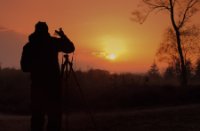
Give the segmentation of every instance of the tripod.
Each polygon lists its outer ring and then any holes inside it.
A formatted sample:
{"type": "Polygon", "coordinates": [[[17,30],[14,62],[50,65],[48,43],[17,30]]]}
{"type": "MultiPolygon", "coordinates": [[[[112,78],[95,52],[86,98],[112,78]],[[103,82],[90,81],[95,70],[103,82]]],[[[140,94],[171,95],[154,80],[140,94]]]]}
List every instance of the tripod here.
{"type": "MultiPolygon", "coordinates": [[[[72,74],[74,78],[76,85],[77,86],[81,96],[82,102],[82,103],[85,107],[84,110],[85,108],[85,113],[88,114],[88,115],[90,118],[95,130],[97,131],[97,126],[95,121],[94,116],[89,108],[88,104],[85,98],[85,96],[78,80],[73,68],[73,58],[72,56],[72,61],[69,60],[69,56],[68,54],[64,54],[62,59],[61,70],[61,77],[63,81],[63,82],[65,85],[65,89],[68,89],[69,84],[68,82],[71,75],[72,74]]],[[[67,121],[66,129],[68,129],[69,125],[67,121]]],[[[67,116],[69,115],[68,113],[67,116]]]]}

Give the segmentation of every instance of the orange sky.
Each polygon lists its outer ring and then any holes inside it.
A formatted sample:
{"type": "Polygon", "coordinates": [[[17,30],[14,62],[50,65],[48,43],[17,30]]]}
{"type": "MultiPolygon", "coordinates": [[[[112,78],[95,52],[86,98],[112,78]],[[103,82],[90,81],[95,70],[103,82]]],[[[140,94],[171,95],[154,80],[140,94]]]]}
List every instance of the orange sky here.
{"type": "MultiPolygon", "coordinates": [[[[105,69],[114,72],[146,72],[154,60],[156,51],[161,40],[164,29],[169,25],[167,15],[162,13],[152,14],[144,24],[140,25],[130,20],[132,11],[137,7],[138,0],[101,0],[97,1],[93,0],[23,0],[3,0],[0,5],[0,32],[2,27],[3,28],[16,33],[25,35],[24,40],[15,43],[19,49],[11,52],[8,51],[10,56],[1,53],[0,62],[5,66],[13,66],[19,68],[19,61],[21,53],[21,49],[27,40],[28,35],[33,32],[35,23],[40,20],[48,23],[51,35],[53,35],[55,29],[62,27],[67,35],[74,43],[76,47],[75,58],[75,69],[85,69],[96,68],[105,69]],[[109,59],[110,56],[117,58],[113,60],[109,59]],[[8,60],[16,62],[9,62],[8,60]]],[[[0,46],[3,47],[6,42],[6,37],[3,43],[0,39],[0,46]]],[[[13,48],[11,47],[6,49],[13,48]]]]}

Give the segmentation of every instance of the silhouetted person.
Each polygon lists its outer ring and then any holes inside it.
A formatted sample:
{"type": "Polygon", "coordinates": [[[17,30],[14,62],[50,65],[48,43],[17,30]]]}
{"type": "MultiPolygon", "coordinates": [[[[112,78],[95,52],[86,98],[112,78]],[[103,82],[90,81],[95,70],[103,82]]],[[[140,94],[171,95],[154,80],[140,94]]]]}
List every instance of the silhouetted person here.
{"type": "Polygon", "coordinates": [[[24,72],[30,72],[31,76],[31,109],[32,113],[31,124],[31,131],[42,131],[44,127],[44,118],[46,114],[48,119],[47,128],[48,131],[61,131],[61,117],[62,113],[61,108],[61,82],[59,65],[58,60],[58,52],[72,53],[75,49],[73,43],[69,40],[61,29],[59,31],[55,31],[60,38],[53,37],[52,38],[48,32],[48,25],[44,22],[38,22],[35,26],[35,30],[29,37],[29,41],[23,48],[21,60],[21,67],[24,72]]]}

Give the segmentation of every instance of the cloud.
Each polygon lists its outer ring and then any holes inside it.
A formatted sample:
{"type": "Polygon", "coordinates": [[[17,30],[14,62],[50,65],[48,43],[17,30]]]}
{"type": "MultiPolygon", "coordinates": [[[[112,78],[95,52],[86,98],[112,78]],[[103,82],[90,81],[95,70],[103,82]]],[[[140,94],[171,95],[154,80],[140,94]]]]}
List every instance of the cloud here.
{"type": "Polygon", "coordinates": [[[101,51],[94,51],[96,52],[92,52],[92,55],[102,58],[104,58],[109,54],[107,52],[101,51]]]}
{"type": "Polygon", "coordinates": [[[2,26],[0,26],[0,31],[4,31],[8,30],[8,29],[2,26]]]}
{"type": "Polygon", "coordinates": [[[26,40],[26,36],[22,34],[9,29],[5,27],[0,26],[0,62],[3,68],[4,67],[12,67],[19,68],[19,63],[23,46],[25,44],[26,40]]]}

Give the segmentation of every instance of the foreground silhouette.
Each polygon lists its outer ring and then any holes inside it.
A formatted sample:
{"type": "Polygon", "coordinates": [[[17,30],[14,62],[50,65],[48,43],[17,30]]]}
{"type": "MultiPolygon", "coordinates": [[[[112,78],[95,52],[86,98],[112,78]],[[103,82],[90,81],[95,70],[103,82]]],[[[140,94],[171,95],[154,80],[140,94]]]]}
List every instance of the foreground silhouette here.
{"type": "Polygon", "coordinates": [[[60,38],[53,37],[52,38],[48,32],[48,25],[44,22],[38,22],[35,26],[35,30],[29,37],[29,41],[23,48],[21,60],[21,67],[24,72],[30,72],[31,76],[31,109],[32,113],[31,124],[31,131],[42,131],[44,127],[45,119],[46,114],[48,119],[47,127],[47,131],[61,131],[61,118],[62,114],[61,107],[61,85],[60,72],[58,60],[58,53],[60,52],[69,53],[74,52],[75,48],[72,42],[67,38],[61,28],[59,31],[55,31],[60,38]]]}

